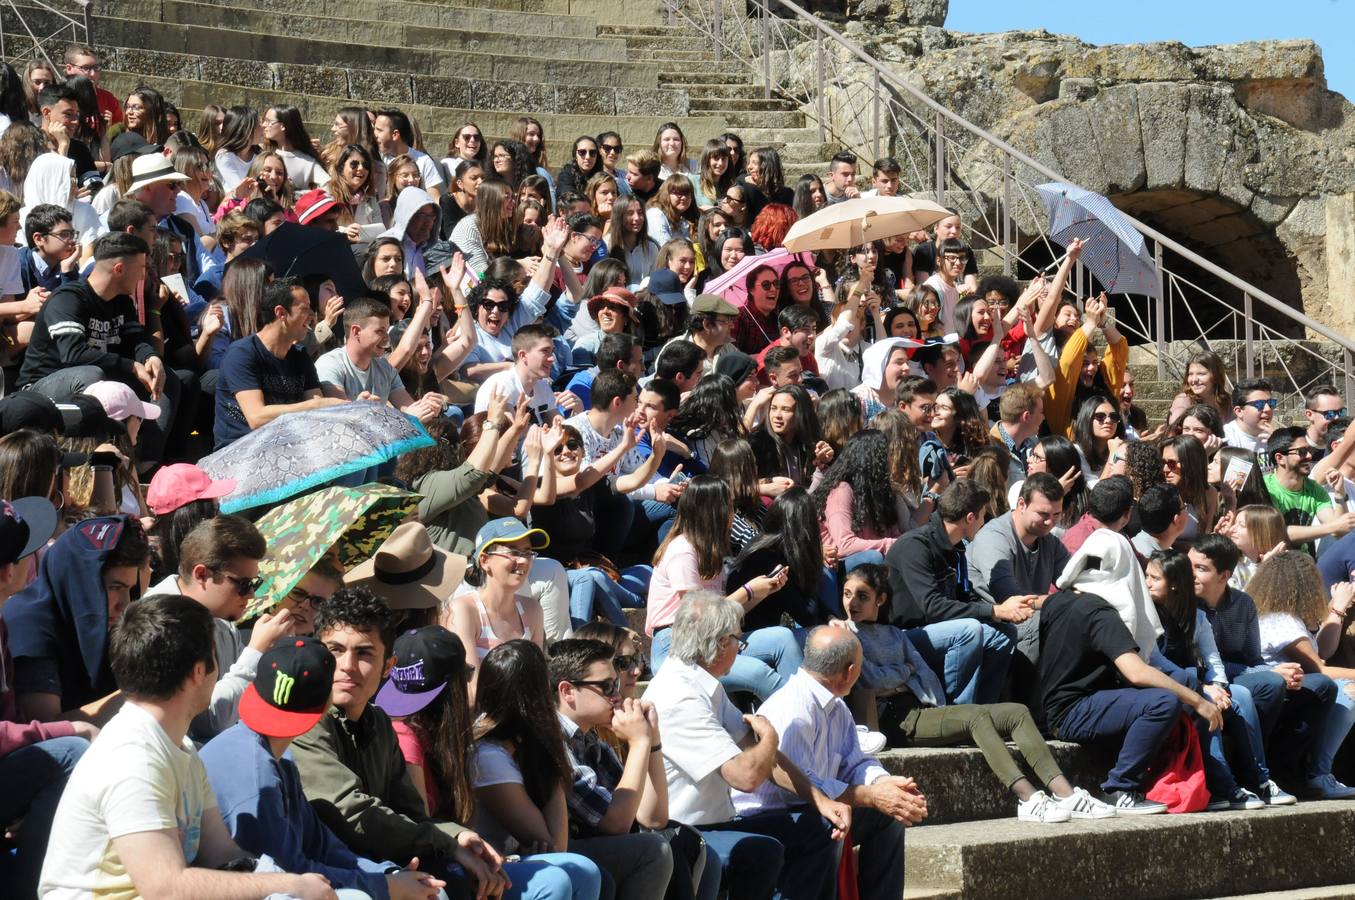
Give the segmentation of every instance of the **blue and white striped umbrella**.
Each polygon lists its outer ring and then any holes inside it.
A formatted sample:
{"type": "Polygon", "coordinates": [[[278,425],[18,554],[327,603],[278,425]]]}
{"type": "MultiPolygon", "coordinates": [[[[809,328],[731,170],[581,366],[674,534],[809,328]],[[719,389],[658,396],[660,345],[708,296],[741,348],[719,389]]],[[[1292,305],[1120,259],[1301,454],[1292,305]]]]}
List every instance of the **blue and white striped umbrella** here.
{"type": "Polygon", "coordinates": [[[1066,248],[1077,238],[1085,244],[1080,258],[1108,293],[1122,293],[1159,297],[1159,288],[1154,261],[1148,253],[1143,236],[1106,197],[1071,184],[1055,182],[1036,186],[1048,213],[1050,237],[1066,248]]]}

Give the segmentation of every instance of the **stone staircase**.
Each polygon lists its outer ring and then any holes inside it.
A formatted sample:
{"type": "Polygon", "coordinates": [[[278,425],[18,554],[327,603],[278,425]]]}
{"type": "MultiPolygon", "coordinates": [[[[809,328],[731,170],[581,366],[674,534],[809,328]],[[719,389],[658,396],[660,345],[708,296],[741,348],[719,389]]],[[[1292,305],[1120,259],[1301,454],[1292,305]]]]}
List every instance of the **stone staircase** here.
{"type": "MultiPolygon", "coordinates": [[[[831,153],[792,102],[765,98],[745,68],[728,62],[716,66],[710,47],[663,22],[662,4],[656,0],[456,0],[455,4],[392,0],[110,0],[95,5],[94,36],[106,59],[102,84],[121,97],[140,83],[152,86],[174,101],[190,126],[204,105],[245,103],[260,108],[279,101],[297,105],[313,136],[325,141],[335,111],[343,105],[400,106],[419,123],[427,151],[439,157],[462,122],[476,121],[489,139],[506,136],[513,119],[526,112],[543,121],[552,168],[569,160],[574,137],[615,129],[629,148],[649,145],[663,122],[679,122],[696,157],[705,141],[729,129],[739,132],[748,148],[772,145],[781,151],[791,180],[804,170],[821,170],[831,153]]],[[[20,0],[16,9],[29,22],[42,22],[49,14],[20,0]]],[[[3,10],[6,35],[16,34],[15,9],[3,10]]]]}

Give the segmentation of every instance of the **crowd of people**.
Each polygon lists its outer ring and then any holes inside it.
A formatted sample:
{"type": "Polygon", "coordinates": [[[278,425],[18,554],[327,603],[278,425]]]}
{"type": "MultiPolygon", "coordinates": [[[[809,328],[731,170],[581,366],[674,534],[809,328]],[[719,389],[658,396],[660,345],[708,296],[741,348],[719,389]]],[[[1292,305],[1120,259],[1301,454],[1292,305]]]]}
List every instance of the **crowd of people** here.
{"type": "Polygon", "coordinates": [[[1314,386],[1297,425],[1275,421],[1280,397],[1266,380],[1230,381],[1217,354],[1195,352],[1166,420],[1152,422],[1136,404],[1127,348],[1104,295],[1079,299],[1066,289],[1083,245],[1027,284],[981,271],[957,213],[922,231],[837,251],[773,256],[793,223],[834,202],[903,191],[896,160],[875,159],[866,178],[850,152],[788,186],[775,148],[746,148],[733,132],[691,148],[674,122],[646,147],[626,149],[616,131],[576,138],[570,161],[553,169],[542,124],[527,115],[492,143],[468,121],[442,155],[400,109],[341,109],[327,145],[311,139],[295,107],[209,107],[196,131],[151,87],[118,99],[99,87],[99,53],[72,44],[60,73],[45,62],[0,71],[0,313],[6,393],[0,401],[0,809],[3,882],[23,896],[525,897],[544,900],[901,897],[905,828],[927,818],[927,788],[881,762],[884,747],[977,745],[1022,822],[1052,824],[1168,811],[1149,794],[1176,745],[1199,742],[1208,810],[1246,810],[1355,796],[1332,772],[1355,717],[1355,467],[1342,394],[1314,386]],[[281,417],[348,403],[387,403],[421,422],[431,442],[363,475],[414,494],[418,506],[358,557],[318,527],[306,568],[283,583],[259,507],[220,512],[239,486],[195,464],[281,417]],[[247,251],[280,228],[341,234],[362,271],[363,295],[344,297],[324,271],[294,278],[247,251]],[[1074,785],[1050,753],[1047,738],[1110,746],[1114,762],[1100,785],[1074,785]]]}

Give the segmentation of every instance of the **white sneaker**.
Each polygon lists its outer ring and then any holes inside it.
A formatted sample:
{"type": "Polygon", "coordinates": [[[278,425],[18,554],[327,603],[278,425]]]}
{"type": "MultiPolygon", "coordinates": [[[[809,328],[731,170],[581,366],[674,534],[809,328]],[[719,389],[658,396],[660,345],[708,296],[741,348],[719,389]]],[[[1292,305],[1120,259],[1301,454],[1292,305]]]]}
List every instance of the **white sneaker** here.
{"type": "Polygon", "coordinates": [[[1046,824],[1068,822],[1071,817],[1071,813],[1043,791],[1039,791],[1032,795],[1029,799],[1018,803],[1018,817],[1019,821],[1034,822],[1046,824]]]}
{"type": "Polygon", "coordinates": [[[1071,796],[1060,798],[1054,798],[1054,802],[1060,807],[1068,812],[1072,818],[1085,819],[1101,819],[1115,817],[1117,812],[1114,807],[1093,796],[1083,788],[1075,787],[1071,796]]]}
{"type": "Polygon", "coordinates": [[[1329,773],[1308,779],[1307,786],[1313,794],[1317,795],[1319,799],[1328,800],[1348,799],[1355,798],[1355,788],[1347,786],[1336,779],[1331,773],[1329,773]]]}
{"type": "Polygon", "coordinates": [[[885,748],[887,741],[886,737],[880,732],[871,731],[863,725],[857,725],[856,728],[859,745],[862,752],[869,755],[878,753],[885,748]]]}

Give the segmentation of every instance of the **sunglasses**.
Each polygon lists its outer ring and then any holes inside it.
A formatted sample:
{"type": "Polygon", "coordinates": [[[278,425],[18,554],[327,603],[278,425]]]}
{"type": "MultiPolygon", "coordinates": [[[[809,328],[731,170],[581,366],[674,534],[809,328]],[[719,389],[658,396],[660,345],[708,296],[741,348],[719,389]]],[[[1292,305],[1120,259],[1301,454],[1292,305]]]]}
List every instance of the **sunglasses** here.
{"type": "Polygon", "coordinates": [[[646,658],[641,654],[628,654],[618,655],[613,658],[613,664],[618,672],[627,672],[632,671],[643,672],[647,664],[646,658]]]}
{"type": "Polygon", "coordinates": [[[480,308],[490,311],[511,312],[513,305],[511,301],[502,301],[482,300],[480,304],[480,308]]]}
{"type": "Polygon", "coordinates": [[[1278,400],[1273,398],[1269,399],[1248,401],[1243,404],[1243,406],[1250,407],[1258,411],[1262,411],[1266,409],[1275,410],[1278,405],[1278,400]]]}
{"type": "Polygon", "coordinates": [[[590,158],[596,156],[598,152],[596,149],[579,148],[575,151],[578,156],[590,158]]]}
{"type": "Polygon", "coordinates": [[[1164,469],[1169,469],[1175,471],[1181,469],[1181,462],[1177,459],[1164,458],[1163,463],[1164,469]]]}
{"type": "Polygon", "coordinates": [[[464,133],[459,136],[463,142],[469,142],[473,141],[478,142],[482,142],[483,140],[482,136],[478,133],[464,133]]]}
{"type": "Polygon", "coordinates": [[[252,595],[263,582],[263,578],[259,577],[244,578],[227,573],[221,572],[219,574],[226,580],[232,584],[239,596],[244,597],[252,595]]]}
{"type": "Polygon", "coordinates": [[[570,684],[581,687],[586,686],[598,688],[599,693],[609,698],[614,698],[620,696],[620,678],[614,677],[606,680],[575,680],[570,682],[570,684]]]}
{"type": "Polygon", "coordinates": [[[1116,419],[1116,414],[1112,413],[1098,412],[1094,412],[1091,417],[1094,422],[1101,424],[1112,422],[1116,419]]]}
{"type": "Polygon", "coordinates": [[[756,282],[756,286],[765,291],[780,287],[776,281],[768,280],[756,282]]]}
{"type": "Polygon", "coordinates": [[[1346,408],[1342,407],[1341,409],[1322,411],[1321,414],[1325,420],[1329,422],[1346,415],[1346,408]]]}
{"type": "Polygon", "coordinates": [[[581,440],[570,438],[554,450],[554,455],[558,457],[565,451],[578,452],[582,446],[581,440]]]}
{"type": "Polygon", "coordinates": [[[622,144],[605,144],[605,143],[601,145],[601,151],[610,154],[619,154],[623,149],[622,144]]]}

